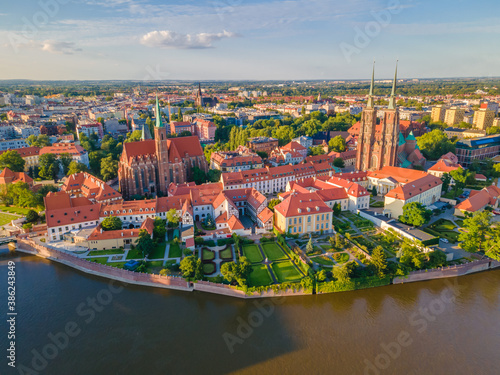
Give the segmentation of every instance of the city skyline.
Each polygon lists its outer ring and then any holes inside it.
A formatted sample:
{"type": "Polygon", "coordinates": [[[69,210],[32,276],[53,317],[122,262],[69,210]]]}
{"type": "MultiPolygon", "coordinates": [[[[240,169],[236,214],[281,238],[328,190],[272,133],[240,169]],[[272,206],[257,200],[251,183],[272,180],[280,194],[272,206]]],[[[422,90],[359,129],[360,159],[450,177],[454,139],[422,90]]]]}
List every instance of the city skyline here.
{"type": "Polygon", "coordinates": [[[470,7],[464,2],[396,1],[376,1],[358,0],[347,3],[326,0],[254,1],[231,0],[187,2],[170,1],[167,5],[155,0],[116,0],[110,1],[88,0],[79,3],[68,0],[24,1],[6,4],[0,15],[0,35],[4,52],[0,57],[0,65],[4,67],[1,79],[66,80],[302,80],[363,79],[373,59],[377,60],[377,76],[381,79],[391,78],[395,59],[401,60],[400,77],[406,78],[494,77],[498,75],[493,69],[500,61],[500,55],[490,47],[488,39],[500,32],[497,17],[484,16],[484,8],[499,6],[491,1],[483,1],[470,7]]]}

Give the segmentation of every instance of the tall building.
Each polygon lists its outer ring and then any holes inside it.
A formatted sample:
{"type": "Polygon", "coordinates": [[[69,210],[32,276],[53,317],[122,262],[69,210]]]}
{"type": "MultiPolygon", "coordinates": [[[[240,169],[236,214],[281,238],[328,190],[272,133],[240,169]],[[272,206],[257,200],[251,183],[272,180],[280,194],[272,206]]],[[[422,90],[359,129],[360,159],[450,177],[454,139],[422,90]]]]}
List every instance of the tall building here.
{"type": "Polygon", "coordinates": [[[373,92],[374,82],[374,68],[373,70],[370,91],[366,108],[362,111],[361,121],[358,139],[357,152],[356,168],[363,171],[380,169],[385,166],[397,166],[397,154],[399,135],[399,112],[396,105],[396,96],[395,96],[397,77],[397,67],[396,67],[391,96],[389,100],[389,105],[383,116],[379,125],[377,125],[377,111],[374,104],[373,92]]]}
{"type": "Polygon", "coordinates": [[[431,122],[444,122],[445,118],[446,108],[444,105],[438,105],[434,107],[433,106],[431,113],[431,122]]]}
{"type": "Polygon", "coordinates": [[[199,85],[197,93],[195,99],[195,106],[198,107],[204,107],[208,106],[211,107],[215,106],[218,102],[217,98],[213,97],[213,98],[203,96],[201,88],[201,84],[199,82],[199,85]]]}
{"type": "Polygon", "coordinates": [[[474,116],[473,122],[474,126],[478,129],[485,130],[490,127],[493,126],[493,121],[495,117],[495,112],[491,110],[489,110],[485,108],[480,108],[479,110],[475,111],[474,116]]]}
{"type": "Polygon", "coordinates": [[[448,125],[451,126],[456,125],[463,121],[463,120],[465,113],[463,109],[456,107],[452,107],[446,110],[444,122],[448,125]]]}
{"type": "MultiPolygon", "coordinates": [[[[156,116],[156,121],[154,129],[154,139],[146,139],[143,132],[143,140],[136,142],[124,143],[123,152],[120,159],[118,173],[120,191],[125,198],[135,195],[146,195],[167,194],[168,185],[172,182],[177,183],[185,183],[190,179],[193,167],[198,167],[204,171],[208,171],[206,159],[198,138],[194,136],[167,139],[167,130],[160,116],[156,116]]],[[[158,98],[156,104],[156,113],[160,113],[158,98]]]]}

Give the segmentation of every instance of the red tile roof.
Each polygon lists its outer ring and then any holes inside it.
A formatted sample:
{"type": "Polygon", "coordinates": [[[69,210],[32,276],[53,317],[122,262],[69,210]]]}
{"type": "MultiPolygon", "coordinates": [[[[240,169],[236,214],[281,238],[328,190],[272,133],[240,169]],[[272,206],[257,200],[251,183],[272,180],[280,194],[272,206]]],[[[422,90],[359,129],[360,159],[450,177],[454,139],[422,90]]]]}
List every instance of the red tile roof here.
{"type": "Polygon", "coordinates": [[[442,184],[443,183],[441,179],[435,176],[431,175],[427,175],[423,177],[406,184],[403,186],[399,186],[393,189],[386,194],[386,198],[387,197],[393,198],[401,200],[407,200],[425,192],[442,184]]]}
{"type": "Polygon", "coordinates": [[[275,206],[275,212],[279,212],[285,217],[291,217],[321,213],[332,212],[331,208],[327,206],[316,192],[308,193],[300,193],[296,192],[291,194],[281,203],[275,206]]]}
{"type": "Polygon", "coordinates": [[[127,229],[106,231],[102,230],[101,225],[98,225],[95,229],[89,236],[86,240],[93,241],[105,240],[114,239],[125,238],[129,239],[138,237],[141,230],[145,230],[151,235],[153,231],[154,227],[154,220],[150,218],[146,218],[139,229],[127,229]]]}

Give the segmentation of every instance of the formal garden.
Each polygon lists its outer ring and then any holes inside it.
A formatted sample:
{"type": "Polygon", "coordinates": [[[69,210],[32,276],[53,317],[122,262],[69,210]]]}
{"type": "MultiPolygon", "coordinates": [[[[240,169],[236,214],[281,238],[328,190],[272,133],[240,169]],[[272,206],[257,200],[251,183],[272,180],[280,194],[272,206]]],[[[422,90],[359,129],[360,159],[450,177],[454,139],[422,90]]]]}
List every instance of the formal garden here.
{"type": "MultiPolygon", "coordinates": [[[[452,221],[442,218],[437,220],[433,223],[423,230],[425,232],[435,236],[447,239],[451,243],[456,243],[460,234],[456,229],[458,230],[458,227],[452,221]]],[[[463,221],[460,222],[463,224],[463,221]]]]}

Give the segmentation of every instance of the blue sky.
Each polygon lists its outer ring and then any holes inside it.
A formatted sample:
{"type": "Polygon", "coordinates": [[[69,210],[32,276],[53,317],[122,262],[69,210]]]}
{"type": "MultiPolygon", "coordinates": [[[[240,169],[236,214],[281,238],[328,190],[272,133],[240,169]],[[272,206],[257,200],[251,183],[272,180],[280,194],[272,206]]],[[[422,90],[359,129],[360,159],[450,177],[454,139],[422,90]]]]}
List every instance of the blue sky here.
{"type": "Polygon", "coordinates": [[[202,0],[198,1],[118,0],[17,0],[3,3],[0,9],[0,79],[180,79],[199,80],[222,79],[346,79],[369,78],[372,60],[377,60],[376,78],[388,78],[392,76],[396,58],[400,60],[400,77],[407,78],[473,76],[499,76],[500,56],[496,41],[500,33],[499,1],[433,0],[274,0],[202,0]]]}

